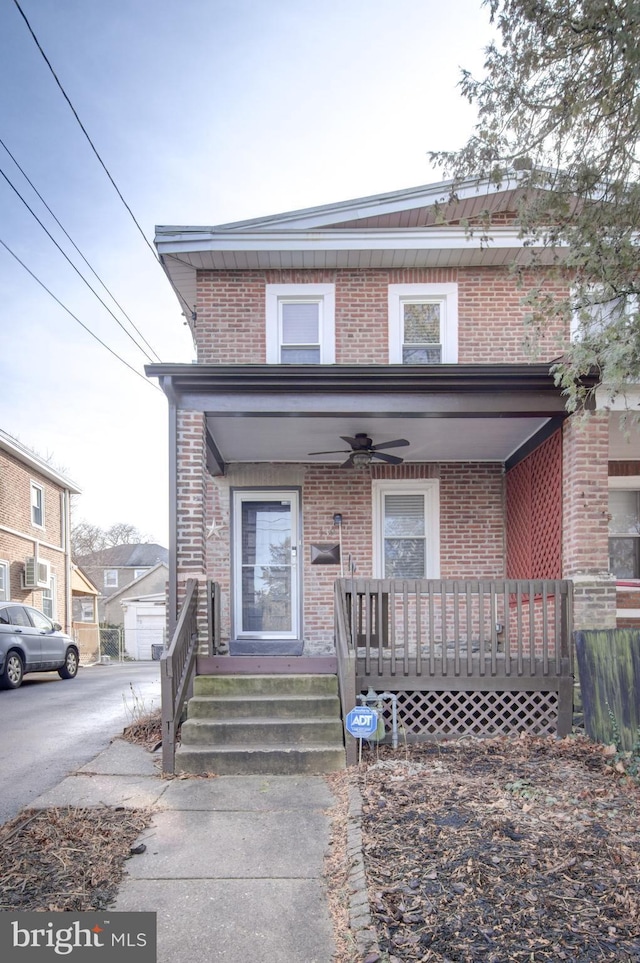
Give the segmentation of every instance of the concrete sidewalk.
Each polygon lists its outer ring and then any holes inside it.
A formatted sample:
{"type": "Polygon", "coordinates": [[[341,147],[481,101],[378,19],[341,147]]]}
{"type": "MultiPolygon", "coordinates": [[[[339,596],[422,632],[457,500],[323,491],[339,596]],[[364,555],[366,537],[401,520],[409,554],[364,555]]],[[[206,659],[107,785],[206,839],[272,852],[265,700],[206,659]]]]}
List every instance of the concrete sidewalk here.
{"type": "Polygon", "coordinates": [[[228,776],[166,780],[160,779],[150,753],[119,738],[92,761],[29,804],[32,809],[53,806],[99,806],[152,807],[154,820],[138,841],[146,843],[145,853],[131,857],[113,909],[119,911],[153,911],[157,913],[159,963],[330,963],[335,949],[323,878],[323,860],[329,845],[330,813],[335,799],[321,776],[228,776]]]}

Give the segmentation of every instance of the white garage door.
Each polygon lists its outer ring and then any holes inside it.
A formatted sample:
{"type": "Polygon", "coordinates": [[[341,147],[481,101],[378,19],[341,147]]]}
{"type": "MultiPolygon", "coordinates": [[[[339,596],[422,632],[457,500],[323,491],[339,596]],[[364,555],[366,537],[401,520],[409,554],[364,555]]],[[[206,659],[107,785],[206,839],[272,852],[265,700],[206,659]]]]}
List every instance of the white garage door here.
{"type": "Polygon", "coordinates": [[[164,639],[164,634],[165,618],[162,612],[155,614],[138,614],[136,618],[136,658],[139,660],[151,660],[152,656],[152,651],[151,646],[155,644],[163,645],[164,639]]]}

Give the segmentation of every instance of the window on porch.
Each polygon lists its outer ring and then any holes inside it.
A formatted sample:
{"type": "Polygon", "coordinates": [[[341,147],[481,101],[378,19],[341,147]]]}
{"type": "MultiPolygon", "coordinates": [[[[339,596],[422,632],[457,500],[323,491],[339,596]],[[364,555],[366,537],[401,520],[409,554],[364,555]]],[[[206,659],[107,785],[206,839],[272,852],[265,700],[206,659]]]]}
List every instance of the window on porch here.
{"type": "Polygon", "coordinates": [[[378,577],[401,579],[439,578],[439,528],[438,483],[433,480],[416,487],[415,482],[392,482],[374,483],[375,522],[374,527],[378,577]]]}

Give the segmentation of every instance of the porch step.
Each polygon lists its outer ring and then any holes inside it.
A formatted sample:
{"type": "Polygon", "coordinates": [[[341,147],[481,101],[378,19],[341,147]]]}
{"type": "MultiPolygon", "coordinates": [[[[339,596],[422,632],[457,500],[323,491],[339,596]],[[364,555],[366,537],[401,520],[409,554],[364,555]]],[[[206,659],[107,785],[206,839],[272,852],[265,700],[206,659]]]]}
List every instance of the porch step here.
{"type": "Polygon", "coordinates": [[[222,720],[188,719],[182,726],[181,740],[183,745],[253,745],[257,744],[294,746],[338,744],[342,737],[342,726],[339,718],[333,719],[315,719],[311,716],[284,720],[253,716],[249,718],[241,718],[222,720]]]}
{"type": "Polygon", "coordinates": [[[194,695],[239,695],[243,696],[254,695],[267,695],[274,693],[279,696],[287,694],[303,695],[307,694],[320,695],[338,695],[337,677],[331,674],[289,674],[242,675],[198,675],[194,681],[194,695]]]}
{"type": "Polygon", "coordinates": [[[240,747],[203,747],[199,746],[179,747],[176,753],[176,768],[184,773],[200,774],[211,772],[221,775],[276,775],[317,774],[340,770],[345,767],[345,753],[342,747],[314,747],[294,748],[290,746],[271,746],[267,749],[261,745],[240,747]]]}
{"type": "Polygon", "coordinates": [[[246,694],[200,695],[192,697],[188,705],[188,719],[245,719],[249,717],[289,718],[312,717],[316,719],[340,718],[340,703],[337,695],[291,694],[286,693],[281,696],[270,694],[254,694],[247,696],[246,694]]]}
{"type": "Polygon", "coordinates": [[[192,773],[214,772],[221,774],[274,774],[319,773],[343,768],[345,764],[344,740],[336,676],[326,674],[273,674],[275,675],[197,676],[194,683],[194,696],[189,701],[186,720],[182,725],[181,742],[176,751],[176,769],[192,773]]]}

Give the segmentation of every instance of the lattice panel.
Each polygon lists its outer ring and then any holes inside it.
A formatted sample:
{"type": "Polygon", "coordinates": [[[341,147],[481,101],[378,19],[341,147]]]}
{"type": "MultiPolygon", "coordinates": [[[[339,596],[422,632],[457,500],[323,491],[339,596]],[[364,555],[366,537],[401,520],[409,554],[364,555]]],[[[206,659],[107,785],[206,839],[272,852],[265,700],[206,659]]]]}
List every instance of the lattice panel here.
{"type": "MultiPolygon", "coordinates": [[[[440,691],[418,692],[397,692],[397,704],[399,736],[401,742],[404,732],[409,741],[442,737],[507,735],[522,732],[537,735],[555,734],[557,728],[558,698],[556,692],[476,692],[470,691],[456,692],[440,691]]],[[[392,721],[391,702],[385,699],[383,703],[383,714],[386,728],[390,733],[392,721]]]]}
{"type": "Polygon", "coordinates": [[[559,430],[506,475],[507,555],[507,573],[509,578],[561,578],[562,492],[562,438],[559,430]]]}
{"type": "Polygon", "coordinates": [[[532,481],[531,500],[532,522],[532,565],[535,576],[541,578],[561,578],[562,490],[562,461],[561,432],[558,431],[532,454],[532,481]]]}

